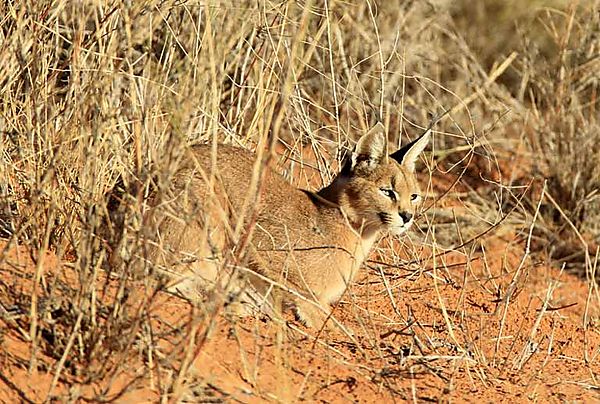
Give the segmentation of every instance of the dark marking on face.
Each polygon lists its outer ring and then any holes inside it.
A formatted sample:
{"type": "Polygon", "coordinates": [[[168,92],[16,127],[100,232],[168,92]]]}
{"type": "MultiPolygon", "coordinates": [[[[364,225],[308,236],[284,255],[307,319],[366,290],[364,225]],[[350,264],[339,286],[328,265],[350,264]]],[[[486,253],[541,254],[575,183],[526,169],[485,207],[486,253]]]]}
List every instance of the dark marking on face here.
{"type": "Polygon", "coordinates": [[[392,222],[392,218],[390,214],[385,212],[380,212],[379,214],[378,212],[379,219],[380,219],[382,223],[387,225],[391,223],[392,222]]]}

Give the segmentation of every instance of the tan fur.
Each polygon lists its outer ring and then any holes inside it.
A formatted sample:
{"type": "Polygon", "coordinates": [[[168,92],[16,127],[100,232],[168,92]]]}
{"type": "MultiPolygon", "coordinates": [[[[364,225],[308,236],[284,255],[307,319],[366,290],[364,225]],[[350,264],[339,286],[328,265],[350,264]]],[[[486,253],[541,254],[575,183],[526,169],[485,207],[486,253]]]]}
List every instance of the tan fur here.
{"type": "Polygon", "coordinates": [[[351,282],[380,234],[386,231],[401,235],[412,223],[418,200],[419,188],[413,173],[415,160],[428,142],[429,132],[406,148],[388,157],[384,129],[380,124],[361,138],[342,170],[330,185],[316,193],[297,189],[272,170],[266,169],[263,176],[257,203],[253,204],[251,184],[255,165],[255,155],[240,148],[220,145],[214,161],[210,146],[199,145],[191,148],[170,189],[170,208],[154,217],[158,236],[149,258],[173,276],[177,288],[185,294],[206,293],[213,287],[238,292],[246,286],[238,279],[245,279],[255,301],[279,293],[285,303],[293,303],[300,318],[309,326],[321,326],[330,310],[330,305],[340,297],[351,282]],[[241,254],[239,248],[249,234],[234,230],[240,216],[247,206],[243,230],[253,229],[245,254],[241,254]],[[241,265],[255,272],[257,276],[247,275],[232,281],[231,274],[236,273],[234,258],[243,257],[241,265]],[[274,286],[265,277],[282,287],[274,286]]]}

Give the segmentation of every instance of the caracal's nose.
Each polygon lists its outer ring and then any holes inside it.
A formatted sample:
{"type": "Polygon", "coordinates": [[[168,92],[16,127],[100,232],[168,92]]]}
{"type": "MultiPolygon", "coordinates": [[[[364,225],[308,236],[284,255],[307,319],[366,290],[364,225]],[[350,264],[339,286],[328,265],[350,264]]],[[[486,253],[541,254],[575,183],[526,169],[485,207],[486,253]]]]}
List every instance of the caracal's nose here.
{"type": "Polygon", "coordinates": [[[399,214],[399,215],[402,219],[405,225],[407,223],[412,219],[413,215],[412,213],[408,212],[404,212],[400,211],[399,214]]]}

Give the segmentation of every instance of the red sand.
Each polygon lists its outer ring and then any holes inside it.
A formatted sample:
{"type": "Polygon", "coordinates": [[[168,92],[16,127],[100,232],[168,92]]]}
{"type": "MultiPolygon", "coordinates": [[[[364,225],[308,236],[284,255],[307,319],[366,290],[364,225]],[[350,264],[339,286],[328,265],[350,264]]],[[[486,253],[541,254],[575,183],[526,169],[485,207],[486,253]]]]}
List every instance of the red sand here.
{"type": "MultiPolygon", "coordinates": [[[[148,316],[155,339],[153,364],[142,352],[139,341],[128,351],[113,359],[122,367],[113,380],[87,380],[74,364],[65,368],[52,394],[64,398],[81,396],[91,399],[105,388],[105,398],[111,398],[130,383],[129,390],[117,401],[124,402],[155,401],[174,380],[188,352],[190,367],[183,385],[184,398],[203,399],[229,398],[244,402],[309,400],[336,401],[448,400],[478,402],[505,400],[554,402],[599,400],[600,354],[599,310],[597,302],[586,306],[589,291],[584,280],[550,267],[525,260],[521,273],[512,284],[513,293],[507,309],[503,302],[521,258],[521,248],[496,239],[486,241],[486,270],[482,258],[446,269],[442,266],[466,260],[456,254],[437,259],[435,272],[430,260],[409,268],[385,268],[388,291],[377,269],[364,270],[365,275],[349,292],[335,311],[335,316],[354,331],[356,343],[343,334],[319,335],[319,341],[271,321],[249,318],[233,323],[220,316],[212,323],[200,319],[190,326],[191,306],[178,298],[159,293],[151,304],[148,316]],[[169,324],[184,331],[196,326],[195,341],[190,344],[184,332],[161,336],[161,332],[170,330],[169,324]],[[582,321],[587,308],[587,317],[595,320],[585,330],[582,321]],[[547,299],[545,312],[538,318],[547,299]]],[[[41,341],[36,370],[28,373],[32,344],[27,341],[29,322],[27,311],[14,321],[2,320],[0,358],[0,402],[39,401],[46,399],[61,351],[54,355],[47,355],[48,341],[41,341]]],[[[15,296],[31,294],[30,278],[36,269],[25,248],[10,248],[0,267],[0,281],[12,293],[0,295],[0,303],[6,308],[16,304],[15,296]]],[[[56,278],[77,285],[73,272],[49,253],[43,265],[45,282],[56,278]]],[[[288,321],[300,330],[314,335],[314,330],[306,330],[289,316],[288,321]]],[[[374,253],[371,258],[386,258],[374,253]]]]}

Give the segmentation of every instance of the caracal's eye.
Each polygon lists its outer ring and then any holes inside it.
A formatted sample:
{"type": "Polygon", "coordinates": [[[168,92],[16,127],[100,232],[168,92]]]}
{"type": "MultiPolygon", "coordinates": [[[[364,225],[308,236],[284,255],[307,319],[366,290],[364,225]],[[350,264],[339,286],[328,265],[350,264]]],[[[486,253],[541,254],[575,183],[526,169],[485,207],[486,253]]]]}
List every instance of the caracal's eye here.
{"type": "Polygon", "coordinates": [[[393,189],[381,188],[380,187],[380,191],[386,196],[394,201],[396,201],[396,194],[394,190],[393,189]]]}
{"type": "Polygon", "coordinates": [[[411,194],[411,202],[414,203],[418,203],[421,199],[420,195],[416,194],[411,194]]]}

